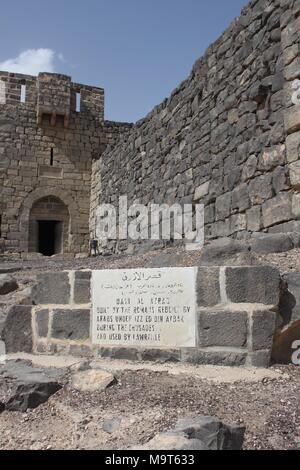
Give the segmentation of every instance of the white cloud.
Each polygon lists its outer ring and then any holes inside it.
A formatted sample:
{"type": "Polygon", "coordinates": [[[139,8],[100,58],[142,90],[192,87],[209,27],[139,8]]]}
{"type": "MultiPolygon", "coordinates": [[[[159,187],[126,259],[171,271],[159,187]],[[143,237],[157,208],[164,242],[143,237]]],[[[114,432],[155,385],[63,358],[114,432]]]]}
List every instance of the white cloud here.
{"type": "Polygon", "coordinates": [[[63,54],[61,52],[60,54],[59,52],[58,57],[61,62],[66,62],[66,61],[63,54]]]}
{"type": "MultiPolygon", "coordinates": [[[[20,53],[18,57],[6,60],[0,63],[0,70],[5,71],[24,74],[33,75],[38,75],[39,72],[55,72],[55,62],[56,54],[53,50],[49,49],[41,49],[29,49],[24,51],[20,53]]],[[[58,57],[61,61],[62,56],[59,53],[58,57]]]]}

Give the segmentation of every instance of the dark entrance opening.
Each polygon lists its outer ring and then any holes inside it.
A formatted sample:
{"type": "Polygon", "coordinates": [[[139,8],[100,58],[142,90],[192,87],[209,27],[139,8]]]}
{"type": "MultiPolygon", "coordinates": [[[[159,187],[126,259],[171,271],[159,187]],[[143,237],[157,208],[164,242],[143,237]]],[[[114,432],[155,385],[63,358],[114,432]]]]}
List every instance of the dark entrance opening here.
{"type": "Polygon", "coordinates": [[[48,220],[46,221],[38,221],[38,242],[39,252],[45,256],[51,256],[55,254],[61,253],[62,249],[62,222],[56,221],[48,220]]]}

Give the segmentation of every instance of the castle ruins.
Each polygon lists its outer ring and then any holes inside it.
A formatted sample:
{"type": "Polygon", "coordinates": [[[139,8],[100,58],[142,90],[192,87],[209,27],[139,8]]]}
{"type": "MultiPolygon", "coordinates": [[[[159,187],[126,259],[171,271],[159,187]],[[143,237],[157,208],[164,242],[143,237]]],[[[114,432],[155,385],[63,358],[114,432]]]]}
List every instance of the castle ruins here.
{"type": "MultiPolygon", "coordinates": [[[[3,251],[14,253],[40,252],[46,255],[89,252],[89,239],[97,238],[97,208],[100,202],[116,204],[120,196],[128,195],[129,201],[189,204],[201,203],[205,205],[205,239],[224,237],[244,239],[258,232],[294,232],[300,229],[300,100],[298,96],[300,72],[299,40],[300,32],[300,8],[298,0],[252,0],[242,13],[195,64],[189,77],[144,119],[132,125],[104,121],[104,90],[71,82],[70,76],[42,73],[37,77],[0,72],[0,185],[1,245],[3,251]]],[[[127,252],[130,241],[119,240],[108,243],[104,248],[114,252],[127,252]]]]}

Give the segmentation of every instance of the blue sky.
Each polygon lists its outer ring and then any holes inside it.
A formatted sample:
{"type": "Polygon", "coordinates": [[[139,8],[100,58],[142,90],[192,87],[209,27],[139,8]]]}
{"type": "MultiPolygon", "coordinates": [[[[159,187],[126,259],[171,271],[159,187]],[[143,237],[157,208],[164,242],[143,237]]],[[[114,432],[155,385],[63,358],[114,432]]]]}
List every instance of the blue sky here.
{"type": "Polygon", "coordinates": [[[154,106],[162,101],[181,81],[187,77],[196,59],[201,56],[210,43],[217,39],[248,2],[243,0],[66,0],[15,0],[8,2],[2,2],[0,22],[0,69],[4,68],[19,72],[36,74],[40,71],[53,71],[72,75],[73,81],[104,87],[106,94],[106,119],[121,121],[135,121],[145,116],[154,106]]]}

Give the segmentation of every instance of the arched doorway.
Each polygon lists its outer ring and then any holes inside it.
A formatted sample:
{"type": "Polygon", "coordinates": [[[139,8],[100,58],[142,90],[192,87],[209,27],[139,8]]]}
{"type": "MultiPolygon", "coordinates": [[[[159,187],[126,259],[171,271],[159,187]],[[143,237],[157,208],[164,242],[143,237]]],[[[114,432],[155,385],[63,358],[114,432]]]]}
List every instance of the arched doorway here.
{"type": "Polygon", "coordinates": [[[69,246],[70,228],[70,217],[68,208],[58,197],[52,196],[46,196],[36,201],[31,208],[29,218],[29,225],[28,252],[37,252],[46,256],[50,256],[68,251],[69,246]]]}

